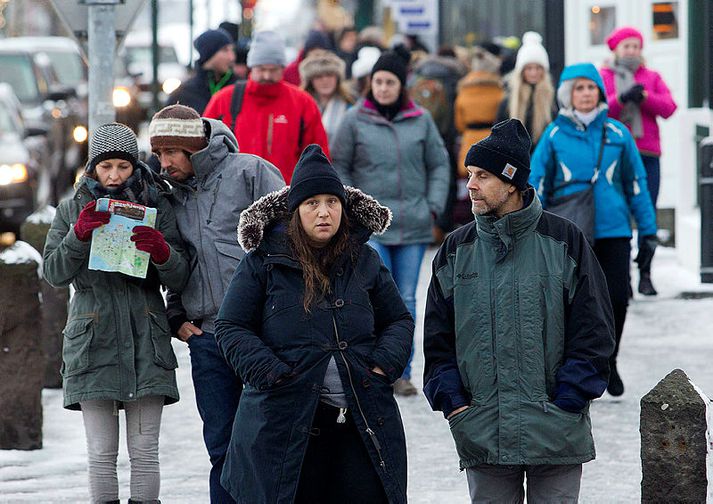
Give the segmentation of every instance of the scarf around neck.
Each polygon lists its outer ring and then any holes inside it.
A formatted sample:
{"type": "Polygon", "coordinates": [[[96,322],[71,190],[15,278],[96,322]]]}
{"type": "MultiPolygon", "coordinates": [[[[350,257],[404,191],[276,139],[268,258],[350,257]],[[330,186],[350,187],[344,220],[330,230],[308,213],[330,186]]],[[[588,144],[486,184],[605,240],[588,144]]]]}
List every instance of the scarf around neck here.
{"type": "MultiPolygon", "coordinates": [[[[629,58],[625,59],[616,59],[613,69],[615,76],[615,86],[619,94],[626,92],[637,83],[634,78],[634,73],[641,63],[640,58],[632,59],[629,58]]],[[[639,138],[643,136],[643,129],[640,105],[630,101],[624,104],[620,117],[620,120],[630,128],[634,138],[639,138]]]]}

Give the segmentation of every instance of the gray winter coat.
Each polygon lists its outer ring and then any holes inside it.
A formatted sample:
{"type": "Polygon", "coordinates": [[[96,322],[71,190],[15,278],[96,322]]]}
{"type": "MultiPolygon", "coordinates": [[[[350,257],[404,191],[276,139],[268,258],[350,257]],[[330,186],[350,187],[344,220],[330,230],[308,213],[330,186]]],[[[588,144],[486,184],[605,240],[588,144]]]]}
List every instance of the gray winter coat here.
{"type": "Polygon", "coordinates": [[[439,216],[444,210],[448,192],[450,171],[447,153],[440,135],[429,113],[423,109],[411,103],[390,121],[380,115],[371,101],[365,98],[347,112],[333,140],[332,158],[334,166],[344,184],[358,188],[371,195],[394,212],[391,226],[384,234],[373,239],[387,245],[397,245],[430,242],[432,238],[431,226],[435,215],[439,216]]]}
{"type": "Polygon", "coordinates": [[[186,244],[190,260],[190,277],[178,303],[176,294],[169,295],[169,319],[174,333],[184,321],[202,321],[204,331],[213,332],[212,326],[234,272],[244,253],[237,243],[237,226],[241,212],[262,196],[285,186],[281,173],[274,165],[254,155],[239,153],[238,144],[232,132],[220,121],[203,118],[208,134],[208,146],[192,155],[190,159],[195,173],[195,178],[188,184],[174,184],[173,203],[179,230],[186,244]]]}

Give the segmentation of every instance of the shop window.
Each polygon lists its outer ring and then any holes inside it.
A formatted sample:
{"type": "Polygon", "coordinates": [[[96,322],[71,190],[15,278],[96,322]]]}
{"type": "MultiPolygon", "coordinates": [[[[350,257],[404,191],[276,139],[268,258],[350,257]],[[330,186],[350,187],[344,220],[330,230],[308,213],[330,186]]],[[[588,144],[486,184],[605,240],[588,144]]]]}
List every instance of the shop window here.
{"type": "Polygon", "coordinates": [[[678,18],[679,2],[674,1],[670,2],[656,2],[652,3],[652,31],[654,40],[677,39],[679,35],[678,32],[678,18]]]}
{"type": "Polygon", "coordinates": [[[591,45],[603,45],[607,36],[613,31],[616,26],[616,7],[612,6],[605,6],[594,5],[590,7],[590,18],[589,22],[590,42],[591,45]]]}

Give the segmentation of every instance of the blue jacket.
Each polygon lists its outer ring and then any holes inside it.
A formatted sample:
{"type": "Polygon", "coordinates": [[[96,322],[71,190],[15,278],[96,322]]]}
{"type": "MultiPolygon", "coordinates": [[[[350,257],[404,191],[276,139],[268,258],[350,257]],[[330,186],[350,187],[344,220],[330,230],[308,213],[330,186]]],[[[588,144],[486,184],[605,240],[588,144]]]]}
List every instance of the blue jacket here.
{"type": "Polygon", "coordinates": [[[602,128],[605,128],[605,142],[599,174],[594,184],[595,212],[594,239],[631,237],[630,214],[634,216],[641,236],[656,235],[656,219],[654,209],[648,192],[644,167],[632,136],[622,123],[607,117],[606,101],[600,103],[597,117],[587,127],[574,116],[570,101],[572,81],[577,78],[588,78],[596,83],[605,97],[604,85],[595,67],[590,64],[576,64],[568,67],[562,72],[558,92],[558,98],[561,108],[559,114],[543,133],[531,160],[531,173],[529,181],[536,189],[545,209],[556,198],[586,189],[594,174],[602,138],[602,128]],[[571,180],[584,181],[555,190],[560,185],[571,180]]]}

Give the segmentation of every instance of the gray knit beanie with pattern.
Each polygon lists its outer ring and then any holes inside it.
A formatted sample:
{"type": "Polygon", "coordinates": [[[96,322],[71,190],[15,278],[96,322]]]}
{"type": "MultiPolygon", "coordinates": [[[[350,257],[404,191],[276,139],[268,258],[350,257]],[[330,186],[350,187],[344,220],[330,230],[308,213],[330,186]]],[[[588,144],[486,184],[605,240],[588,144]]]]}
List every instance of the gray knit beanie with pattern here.
{"type": "Polygon", "coordinates": [[[95,130],[90,141],[86,171],[90,173],[94,171],[99,162],[109,159],[122,159],[131,162],[135,169],[139,159],[139,154],[136,135],[128,126],[120,123],[108,123],[100,126],[95,130]]]}

